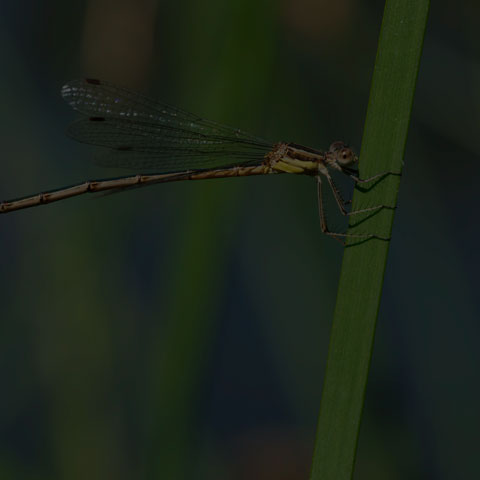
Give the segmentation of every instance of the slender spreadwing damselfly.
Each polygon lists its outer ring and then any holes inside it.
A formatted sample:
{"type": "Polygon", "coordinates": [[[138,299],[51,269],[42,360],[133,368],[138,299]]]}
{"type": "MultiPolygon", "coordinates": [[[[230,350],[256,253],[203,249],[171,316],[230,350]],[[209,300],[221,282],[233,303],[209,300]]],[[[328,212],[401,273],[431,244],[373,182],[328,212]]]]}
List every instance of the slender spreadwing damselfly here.
{"type": "Polygon", "coordinates": [[[344,200],[337,185],[332,177],[332,172],[339,172],[353,180],[355,184],[370,182],[384,176],[389,172],[381,173],[366,179],[360,179],[357,169],[358,158],[350,147],[339,141],[332,143],[328,151],[324,152],[292,143],[271,143],[242,131],[209,121],[182,110],[150,99],[140,94],[102,81],[91,79],[69,81],[62,89],[61,93],[66,102],[85,117],[71,124],[67,133],[77,141],[106,148],[97,157],[98,164],[108,166],[135,169],[140,172],[154,169],[155,173],[138,174],[111,179],[93,180],[0,203],[0,214],[54,202],[86,193],[105,192],[119,192],[127,189],[166,182],[288,173],[311,175],[317,182],[320,223],[323,232],[337,239],[348,237],[383,238],[372,234],[358,234],[336,233],[328,229],[322,190],[323,180],[328,184],[341,214],[347,216],[382,209],[382,205],[351,211],[349,203],[344,200]]]}

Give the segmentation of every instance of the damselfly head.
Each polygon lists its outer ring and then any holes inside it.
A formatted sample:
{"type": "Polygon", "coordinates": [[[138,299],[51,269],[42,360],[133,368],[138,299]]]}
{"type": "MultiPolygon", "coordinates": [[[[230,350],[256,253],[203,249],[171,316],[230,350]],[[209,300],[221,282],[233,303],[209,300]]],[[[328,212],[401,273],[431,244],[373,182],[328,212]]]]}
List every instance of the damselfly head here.
{"type": "Polygon", "coordinates": [[[350,147],[349,147],[344,143],[340,141],[336,141],[330,145],[329,152],[330,156],[337,165],[341,167],[350,167],[355,165],[358,160],[358,158],[350,147]]]}

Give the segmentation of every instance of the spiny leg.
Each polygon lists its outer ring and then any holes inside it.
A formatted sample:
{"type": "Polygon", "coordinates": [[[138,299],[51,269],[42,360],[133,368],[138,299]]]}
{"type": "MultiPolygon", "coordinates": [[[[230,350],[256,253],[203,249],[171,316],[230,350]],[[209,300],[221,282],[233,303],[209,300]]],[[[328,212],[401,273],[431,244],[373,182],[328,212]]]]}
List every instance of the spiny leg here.
{"type": "Polygon", "coordinates": [[[316,175],[317,185],[317,192],[318,204],[320,223],[322,232],[327,235],[332,237],[343,245],[346,243],[339,238],[339,237],[344,235],[340,234],[338,235],[333,232],[329,231],[327,226],[323,203],[323,199],[322,186],[321,177],[316,175]]]}
{"type": "Polygon", "coordinates": [[[347,202],[344,201],[338,188],[329,174],[326,174],[326,176],[337,204],[343,216],[347,216],[374,211],[378,210],[385,207],[384,205],[379,205],[348,212],[345,208],[345,206],[352,202],[351,201],[347,202]]]}
{"type": "Polygon", "coordinates": [[[361,179],[359,176],[355,175],[356,170],[354,174],[351,170],[350,172],[343,172],[345,173],[357,183],[364,184],[362,183],[367,183],[377,179],[382,178],[388,175],[402,176],[401,175],[401,173],[397,172],[387,171],[381,172],[365,179],[361,179]]]}
{"type": "Polygon", "coordinates": [[[317,193],[319,213],[320,223],[322,232],[327,235],[332,237],[343,245],[346,243],[338,237],[349,238],[358,238],[362,239],[375,238],[386,240],[389,240],[372,234],[358,234],[338,233],[329,231],[327,225],[323,202],[323,197],[321,176],[317,175],[316,177],[317,183],[317,193]]]}

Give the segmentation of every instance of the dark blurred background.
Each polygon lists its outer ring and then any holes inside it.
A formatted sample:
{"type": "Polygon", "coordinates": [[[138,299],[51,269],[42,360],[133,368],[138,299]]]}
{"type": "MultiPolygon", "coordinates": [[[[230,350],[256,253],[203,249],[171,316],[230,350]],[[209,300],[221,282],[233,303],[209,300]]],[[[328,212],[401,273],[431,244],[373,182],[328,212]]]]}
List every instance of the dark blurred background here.
{"type": "MultiPolygon", "coordinates": [[[[342,251],[342,247],[320,233],[313,180],[301,177],[283,176],[170,184],[100,198],[84,197],[0,217],[1,271],[1,314],[0,479],[308,479],[342,251]]],[[[359,150],[383,9],[381,0],[229,0],[6,1],[0,4],[1,99],[0,116],[2,151],[0,198],[7,199],[82,181],[128,173],[100,168],[90,161],[94,150],[67,139],[63,132],[75,115],[58,94],[63,83],[77,77],[96,77],[135,89],[208,118],[239,127],[273,141],[293,141],[322,149],[341,138],[359,150]]],[[[432,1],[387,270],[357,458],[356,479],[448,479],[478,478],[479,413],[478,193],[480,138],[478,1],[432,1]]]]}

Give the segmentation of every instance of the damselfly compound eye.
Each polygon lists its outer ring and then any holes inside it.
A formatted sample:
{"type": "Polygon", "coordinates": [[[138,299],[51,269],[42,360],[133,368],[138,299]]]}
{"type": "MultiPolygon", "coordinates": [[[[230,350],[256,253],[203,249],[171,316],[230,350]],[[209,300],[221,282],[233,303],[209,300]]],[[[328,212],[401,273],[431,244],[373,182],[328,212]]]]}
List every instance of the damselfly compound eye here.
{"type": "Polygon", "coordinates": [[[337,161],[339,165],[343,166],[347,166],[352,164],[356,161],[356,157],[352,150],[349,148],[343,148],[337,152],[337,161]]]}

